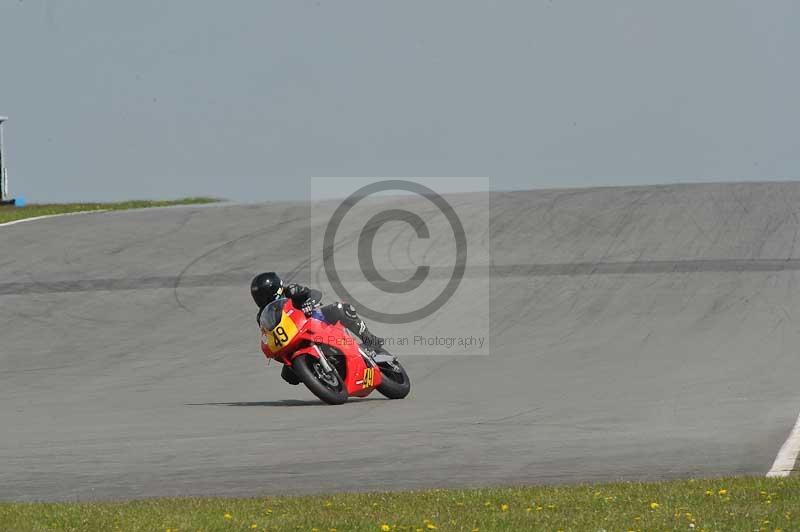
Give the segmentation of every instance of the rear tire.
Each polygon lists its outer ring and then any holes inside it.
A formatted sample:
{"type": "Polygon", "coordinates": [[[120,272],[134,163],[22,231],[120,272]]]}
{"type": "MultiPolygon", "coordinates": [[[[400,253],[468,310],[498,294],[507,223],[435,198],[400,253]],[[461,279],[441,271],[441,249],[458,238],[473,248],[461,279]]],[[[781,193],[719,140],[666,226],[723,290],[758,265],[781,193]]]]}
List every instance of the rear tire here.
{"type": "Polygon", "coordinates": [[[405,370],[399,362],[395,360],[393,366],[387,362],[378,363],[381,373],[381,384],[376,388],[380,393],[389,399],[403,399],[409,394],[411,387],[410,380],[405,370]]]}
{"type": "Polygon", "coordinates": [[[335,368],[331,366],[332,372],[326,374],[318,359],[309,355],[301,355],[292,360],[292,367],[294,372],[312,393],[326,404],[337,405],[347,402],[348,394],[343,380],[335,368]]]}

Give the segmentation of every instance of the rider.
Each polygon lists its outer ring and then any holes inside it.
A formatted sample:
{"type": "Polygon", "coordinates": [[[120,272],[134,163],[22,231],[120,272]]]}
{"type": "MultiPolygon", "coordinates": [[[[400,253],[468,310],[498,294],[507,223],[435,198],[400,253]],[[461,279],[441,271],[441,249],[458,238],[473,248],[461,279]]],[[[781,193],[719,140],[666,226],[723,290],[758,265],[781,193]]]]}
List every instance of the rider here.
{"type": "Polygon", "coordinates": [[[255,276],[251,282],[251,294],[259,309],[256,322],[259,322],[262,311],[271,302],[282,297],[291,299],[294,306],[308,315],[319,311],[325,322],[332,323],[340,322],[348,329],[358,336],[365,345],[372,347],[380,347],[385,340],[371,333],[352,305],[340,302],[321,307],[322,291],[296,284],[289,284],[285,286],[278,274],[274,272],[265,272],[255,276]]]}

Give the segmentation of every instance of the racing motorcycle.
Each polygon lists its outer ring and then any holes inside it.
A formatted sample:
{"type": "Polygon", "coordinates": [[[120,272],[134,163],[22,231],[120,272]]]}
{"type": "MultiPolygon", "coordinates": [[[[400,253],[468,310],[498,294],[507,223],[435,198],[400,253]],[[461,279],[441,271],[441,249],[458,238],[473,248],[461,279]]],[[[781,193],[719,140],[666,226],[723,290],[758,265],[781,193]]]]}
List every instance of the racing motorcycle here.
{"type": "Polygon", "coordinates": [[[343,404],[350,397],[365,397],[376,389],[389,399],[401,399],[407,396],[410,390],[410,380],[405,370],[393,355],[381,348],[369,348],[356,342],[341,323],[331,324],[324,321],[322,315],[317,311],[308,316],[301,310],[294,307],[290,299],[282,298],[268,304],[260,315],[261,350],[268,359],[275,360],[289,367],[291,371],[284,370],[284,378],[291,384],[303,383],[316,397],[329,404],[343,404]]]}

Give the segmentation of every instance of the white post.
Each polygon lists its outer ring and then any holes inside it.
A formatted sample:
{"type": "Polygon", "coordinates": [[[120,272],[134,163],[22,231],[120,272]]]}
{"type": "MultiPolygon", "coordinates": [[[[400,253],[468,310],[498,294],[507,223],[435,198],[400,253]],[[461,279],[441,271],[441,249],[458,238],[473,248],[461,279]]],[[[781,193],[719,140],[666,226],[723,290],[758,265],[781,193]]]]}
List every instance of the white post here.
{"type": "Polygon", "coordinates": [[[0,201],[8,200],[8,191],[7,172],[5,164],[5,155],[3,141],[3,124],[7,119],[7,117],[0,116],[0,201]]]}

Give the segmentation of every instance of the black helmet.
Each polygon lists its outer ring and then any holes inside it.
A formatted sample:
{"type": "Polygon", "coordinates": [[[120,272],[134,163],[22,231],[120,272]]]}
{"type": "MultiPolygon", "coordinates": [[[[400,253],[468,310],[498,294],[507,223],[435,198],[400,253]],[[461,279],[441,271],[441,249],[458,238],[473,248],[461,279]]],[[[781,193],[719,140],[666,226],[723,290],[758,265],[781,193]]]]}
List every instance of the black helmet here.
{"type": "Polygon", "coordinates": [[[282,294],[283,288],[283,282],[276,272],[266,272],[256,275],[251,282],[251,294],[258,307],[262,308],[282,294]]]}

